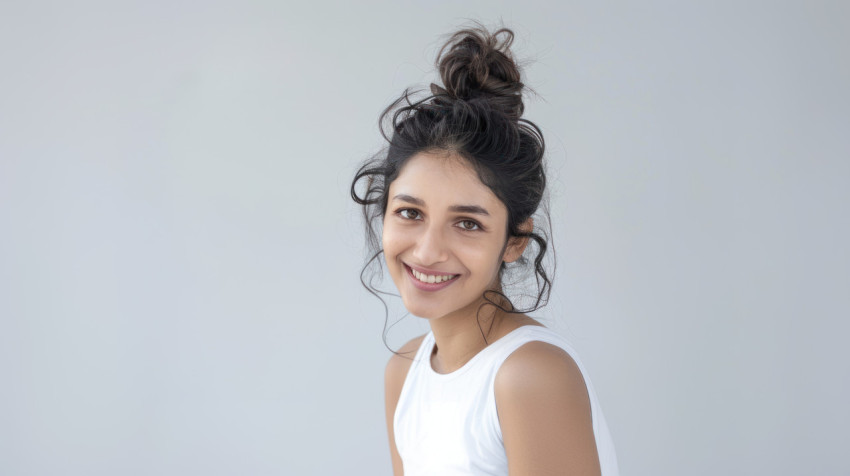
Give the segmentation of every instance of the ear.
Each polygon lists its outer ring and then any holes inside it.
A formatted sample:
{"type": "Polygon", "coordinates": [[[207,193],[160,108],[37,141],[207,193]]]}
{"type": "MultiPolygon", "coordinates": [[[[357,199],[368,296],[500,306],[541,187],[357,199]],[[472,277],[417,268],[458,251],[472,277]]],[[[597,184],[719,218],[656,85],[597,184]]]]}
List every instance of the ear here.
{"type": "MultiPolygon", "coordinates": [[[[505,250],[503,254],[503,261],[509,263],[515,261],[521,257],[528,243],[529,237],[509,237],[505,250]]],[[[519,230],[524,233],[531,233],[533,230],[533,218],[529,218],[519,226],[519,230]]]]}

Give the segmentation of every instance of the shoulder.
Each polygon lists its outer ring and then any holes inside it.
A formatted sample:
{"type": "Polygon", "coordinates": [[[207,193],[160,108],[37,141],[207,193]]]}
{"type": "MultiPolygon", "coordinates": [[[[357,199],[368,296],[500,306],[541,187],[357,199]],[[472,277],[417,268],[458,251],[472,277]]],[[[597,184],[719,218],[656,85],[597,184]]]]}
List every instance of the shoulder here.
{"type": "Polygon", "coordinates": [[[426,334],[422,335],[412,339],[405,344],[395,353],[390,357],[385,370],[385,383],[388,389],[397,389],[399,393],[402,386],[413,359],[426,334]]]}
{"type": "Polygon", "coordinates": [[[575,361],[566,351],[555,345],[539,341],[531,341],[522,345],[507,357],[497,373],[495,383],[497,392],[509,396],[530,388],[563,387],[575,391],[587,392],[582,373],[575,361]]]}
{"type": "Polygon", "coordinates": [[[590,400],[582,372],[572,357],[558,346],[533,340],[521,346],[508,357],[497,372],[494,387],[497,410],[511,474],[554,474],[568,468],[575,474],[599,474],[599,463],[593,429],[590,400]]]}

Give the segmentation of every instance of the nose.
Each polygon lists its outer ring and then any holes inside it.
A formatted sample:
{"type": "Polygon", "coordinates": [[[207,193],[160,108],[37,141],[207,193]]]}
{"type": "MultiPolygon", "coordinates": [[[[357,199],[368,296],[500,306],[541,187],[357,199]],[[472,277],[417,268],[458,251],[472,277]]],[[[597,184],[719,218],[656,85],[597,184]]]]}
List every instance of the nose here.
{"type": "Polygon", "coordinates": [[[417,239],[415,247],[412,253],[413,257],[423,266],[427,266],[448,260],[448,245],[441,229],[437,226],[428,226],[423,230],[423,234],[417,239]]]}

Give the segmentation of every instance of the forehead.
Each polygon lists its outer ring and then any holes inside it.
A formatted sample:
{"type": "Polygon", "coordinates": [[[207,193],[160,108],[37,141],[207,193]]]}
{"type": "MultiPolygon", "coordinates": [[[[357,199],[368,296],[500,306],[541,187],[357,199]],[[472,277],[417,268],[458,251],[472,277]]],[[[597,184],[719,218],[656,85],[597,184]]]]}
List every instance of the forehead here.
{"type": "Polygon", "coordinates": [[[389,193],[390,199],[397,194],[408,194],[424,200],[426,204],[430,202],[439,203],[473,205],[479,205],[493,211],[506,210],[498,198],[479,178],[477,173],[467,161],[456,154],[420,152],[409,159],[397,177],[390,185],[389,193]]]}

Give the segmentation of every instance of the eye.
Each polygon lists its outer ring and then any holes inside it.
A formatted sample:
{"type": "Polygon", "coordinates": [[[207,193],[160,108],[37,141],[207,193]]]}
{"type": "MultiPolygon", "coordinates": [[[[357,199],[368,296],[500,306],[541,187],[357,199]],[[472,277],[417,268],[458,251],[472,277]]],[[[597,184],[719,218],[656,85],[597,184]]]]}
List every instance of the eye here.
{"type": "Polygon", "coordinates": [[[458,226],[464,230],[471,231],[476,231],[481,229],[480,225],[474,221],[470,220],[463,220],[458,223],[458,226]]]}
{"type": "Polygon", "coordinates": [[[421,213],[417,210],[407,208],[409,209],[402,209],[396,212],[400,216],[405,219],[412,220],[417,220],[421,218],[421,213]]]}

